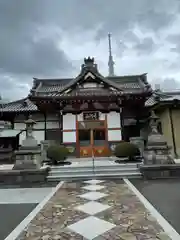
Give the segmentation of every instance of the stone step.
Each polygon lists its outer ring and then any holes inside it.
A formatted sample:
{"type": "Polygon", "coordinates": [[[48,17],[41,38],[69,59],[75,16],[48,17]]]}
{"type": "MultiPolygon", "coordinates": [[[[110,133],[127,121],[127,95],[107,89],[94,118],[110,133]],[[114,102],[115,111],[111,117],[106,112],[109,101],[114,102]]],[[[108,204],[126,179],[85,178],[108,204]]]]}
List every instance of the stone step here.
{"type": "MultiPolygon", "coordinates": [[[[83,169],[85,171],[92,170],[93,166],[93,164],[88,164],[90,165],[84,164],[70,164],[72,165],[58,166],[53,166],[51,167],[51,171],[63,171],[61,172],[68,171],[79,171],[83,169]]],[[[119,169],[125,169],[134,168],[138,168],[139,164],[135,163],[130,163],[132,164],[115,164],[99,165],[95,164],[94,167],[96,169],[108,170],[119,169]]]]}
{"type": "Polygon", "coordinates": [[[99,179],[116,178],[141,178],[141,173],[139,172],[125,172],[121,173],[99,173],[93,174],[91,173],[87,174],[81,173],[83,174],[65,175],[67,174],[59,175],[48,176],[48,181],[54,181],[71,180],[76,180],[93,179],[95,177],[99,179]]]}
{"type": "Polygon", "coordinates": [[[83,173],[84,175],[95,172],[98,173],[102,174],[105,173],[115,173],[132,172],[139,172],[139,169],[136,167],[131,168],[127,168],[123,167],[125,168],[112,168],[114,169],[106,168],[107,169],[101,168],[95,168],[93,171],[93,168],[86,169],[82,168],[78,169],[62,169],[54,170],[54,169],[49,172],[49,175],[53,176],[54,175],[58,175],[60,176],[64,174],[71,175],[83,173]]]}

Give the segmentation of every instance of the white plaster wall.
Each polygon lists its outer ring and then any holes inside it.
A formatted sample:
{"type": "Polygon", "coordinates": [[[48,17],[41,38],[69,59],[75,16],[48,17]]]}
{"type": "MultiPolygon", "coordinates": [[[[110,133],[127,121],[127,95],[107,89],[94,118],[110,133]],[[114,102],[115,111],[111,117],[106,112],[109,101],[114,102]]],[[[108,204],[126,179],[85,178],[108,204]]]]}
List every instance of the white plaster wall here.
{"type": "MultiPolygon", "coordinates": [[[[38,144],[42,143],[40,142],[46,139],[44,138],[45,136],[44,130],[39,130],[41,131],[37,130],[39,131],[34,130],[33,133],[34,138],[37,140],[38,144]]],[[[22,145],[23,140],[25,140],[26,136],[26,131],[22,131],[24,132],[20,133],[19,138],[19,145],[22,145]]]]}
{"type": "Polygon", "coordinates": [[[14,129],[19,130],[24,130],[26,127],[25,123],[14,123],[14,129]]]}
{"type": "Polygon", "coordinates": [[[33,135],[36,140],[37,140],[38,144],[42,143],[40,142],[43,141],[45,140],[44,136],[45,138],[45,131],[43,130],[39,130],[41,131],[33,131],[33,135]]]}
{"type": "Polygon", "coordinates": [[[76,115],[70,114],[65,114],[67,115],[63,115],[63,130],[69,130],[67,129],[71,130],[75,130],[76,128],[76,115]]]}
{"type": "MultiPolygon", "coordinates": [[[[99,120],[105,120],[105,114],[100,112],[99,113],[99,120]]],[[[83,117],[83,113],[79,114],[77,116],[78,121],[83,121],[84,120],[83,117]]]]}
{"type": "Polygon", "coordinates": [[[45,125],[45,122],[36,122],[35,126],[34,124],[34,129],[44,129],[45,125]]]}
{"type": "Polygon", "coordinates": [[[83,121],[83,114],[82,113],[77,115],[77,120],[79,121],[83,121]]]}
{"type": "Polygon", "coordinates": [[[52,129],[57,128],[55,129],[59,128],[59,122],[50,122],[50,121],[46,123],[46,128],[48,129],[52,129]]]}
{"type": "Polygon", "coordinates": [[[122,137],[121,130],[108,130],[108,140],[111,141],[118,141],[122,140],[122,137]]]}
{"type": "Polygon", "coordinates": [[[72,132],[63,132],[63,142],[66,143],[76,142],[76,132],[74,131],[72,132]]]}
{"type": "Polygon", "coordinates": [[[120,113],[115,112],[111,112],[107,114],[107,122],[108,128],[120,128],[121,126],[120,117],[120,113]]]}
{"type": "MultiPolygon", "coordinates": [[[[21,123],[17,122],[19,123],[14,123],[14,129],[23,130],[27,127],[26,126],[25,123],[21,123]]],[[[35,126],[34,124],[34,129],[44,129],[45,125],[45,122],[36,122],[35,126]]]]}
{"type": "Polygon", "coordinates": [[[20,133],[19,138],[19,145],[22,145],[22,141],[26,138],[26,131],[24,131],[20,133]]]}

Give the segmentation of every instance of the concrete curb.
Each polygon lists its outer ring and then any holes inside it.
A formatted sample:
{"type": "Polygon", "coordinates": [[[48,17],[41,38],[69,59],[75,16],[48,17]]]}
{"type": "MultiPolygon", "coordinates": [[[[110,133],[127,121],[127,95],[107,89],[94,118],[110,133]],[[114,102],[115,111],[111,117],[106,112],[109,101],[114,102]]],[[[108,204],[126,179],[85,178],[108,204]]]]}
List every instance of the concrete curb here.
{"type": "Polygon", "coordinates": [[[3,240],[16,240],[18,237],[22,232],[34,218],[47,203],[53,196],[62,186],[64,183],[65,182],[60,182],[51,192],[51,193],[46,196],[36,207],[15,229],[3,240]]]}
{"type": "Polygon", "coordinates": [[[168,222],[154,207],[138,190],[129,180],[124,178],[124,181],[133,192],[139,199],[145,207],[152,215],[157,221],[164,231],[172,240],[176,240],[180,239],[180,236],[176,231],[168,222]]]}

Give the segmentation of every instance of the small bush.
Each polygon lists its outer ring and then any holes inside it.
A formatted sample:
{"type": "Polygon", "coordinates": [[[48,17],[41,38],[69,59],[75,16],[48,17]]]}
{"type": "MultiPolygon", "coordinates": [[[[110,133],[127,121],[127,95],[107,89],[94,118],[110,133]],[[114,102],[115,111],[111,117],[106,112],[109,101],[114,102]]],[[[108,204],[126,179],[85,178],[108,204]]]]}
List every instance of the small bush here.
{"type": "Polygon", "coordinates": [[[122,142],[118,144],[115,148],[115,149],[114,153],[116,157],[121,158],[126,158],[126,156],[129,160],[133,160],[135,156],[140,156],[140,152],[139,148],[135,145],[129,142],[122,142]]]}
{"type": "Polygon", "coordinates": [[[50,146],[47,150],[47,157],[54,163],[52,164],[57,164],[58,162],[63,161],[67,158],[69,152],[67,148],[63,146],[57,145],[54,145],[50,146]]]}

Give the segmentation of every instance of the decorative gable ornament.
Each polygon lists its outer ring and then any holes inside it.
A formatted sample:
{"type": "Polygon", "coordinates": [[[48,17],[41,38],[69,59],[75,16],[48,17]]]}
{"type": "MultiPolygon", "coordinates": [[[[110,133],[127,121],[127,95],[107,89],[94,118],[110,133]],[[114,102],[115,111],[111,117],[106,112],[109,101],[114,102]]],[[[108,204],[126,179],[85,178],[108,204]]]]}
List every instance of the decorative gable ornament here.
{"type": "Polygon", "coordinates": [[[83,88],[97,88],[97,84],[92,82],[87,83],[89,82],[83,84],[83,88]]]}
{"type": "Polygon", "coordinates": [[[95,76],[90,72],[88,72],[85,76],[84,78],[85,80],[90,77],[90,78],[95,79],[95,76]]]}

